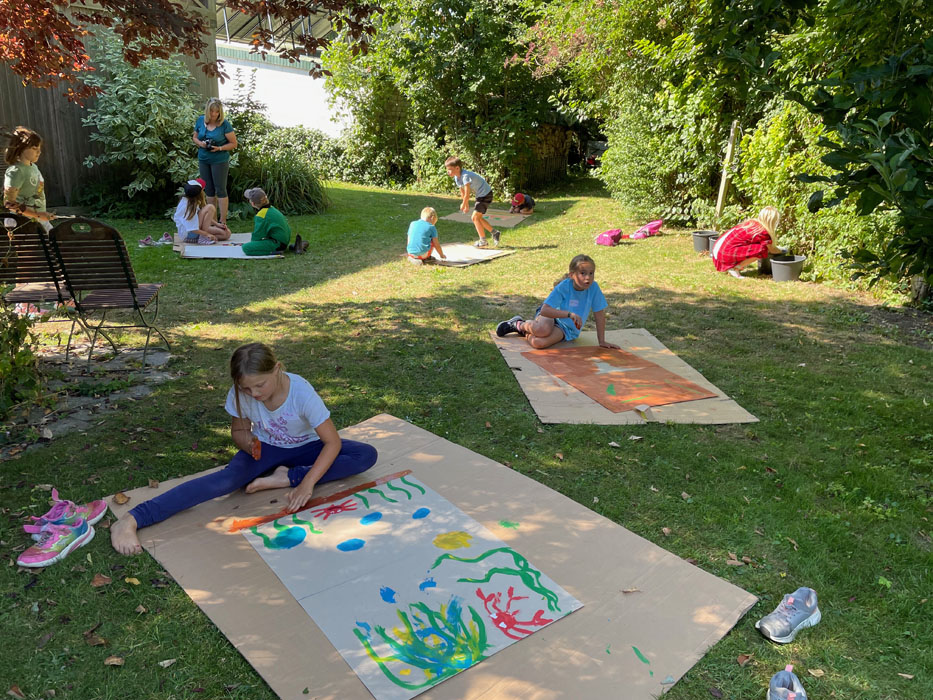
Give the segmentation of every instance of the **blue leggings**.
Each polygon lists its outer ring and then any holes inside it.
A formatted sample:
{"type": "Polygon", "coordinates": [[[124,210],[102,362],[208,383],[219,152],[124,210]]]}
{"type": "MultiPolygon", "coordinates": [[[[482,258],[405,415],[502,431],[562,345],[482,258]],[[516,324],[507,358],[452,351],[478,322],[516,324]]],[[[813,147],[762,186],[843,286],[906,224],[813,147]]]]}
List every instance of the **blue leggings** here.
{"type": "MultiPolygon", "coordinates": [[[[296,487],[308,472],[325,445],[320,439],[298,447],[286,448],[262,443],[261,460],[254,460],[250,454],[240,450],[225,468],[181,484],[162,494],[133,508],[130,512],[140,528],[155,524],[181,511],[217,497],[231,493],[279,466],[287,466],[290,485],[296,487]]],[[[377,457],[377,449],[367,444],[350,440],[342,440],[341,451],[331,466],[318,483],[323,483],[351,476],[367,470],[375,464],[377,457]]]]}
{"type": "Polygon", "coordinates": [[[199,160],[199,175],[206,183],[204,193],[206,197],[215,197],[224,198],[228,197],[227,188],[227,182],[229,169],[230,165],[229,160],[219,163],[209,163],[199,160]]]}

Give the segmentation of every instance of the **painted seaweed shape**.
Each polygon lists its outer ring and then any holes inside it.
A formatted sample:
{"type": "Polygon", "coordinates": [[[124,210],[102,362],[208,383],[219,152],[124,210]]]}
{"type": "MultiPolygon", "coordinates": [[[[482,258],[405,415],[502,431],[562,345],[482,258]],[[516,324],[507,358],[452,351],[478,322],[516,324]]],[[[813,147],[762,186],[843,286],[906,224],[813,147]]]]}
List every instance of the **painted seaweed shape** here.
{"type": "Polygon", "coordinates": [[[460,598],[452,596],[446,605],[442,604],[435,611],[423,602],[408,604],[408,611],[398,608],[396,612],[402,626],[394,628],[391,633],[377,624],[371,632],[370,625],[357,622],[359,629],[352,630],[369,656],[380,668],[385,676],[395,685],[411,690],[417,690],[434,685],[487,658],[483,653],[490,645],[487,641],[486,629],[480,614],[468,605],[470,621],[464,622],[460,598]],[[374,636],[390,647],[390,652],[382,656],[376,652],[372,644],[374,636]],[[405,680],[402,676],[419,669],[425,677],[423,681],[405,680]]]}
{"type": "Polygon", "coordinates": [[[251,532],[261,538],[265,547],[272,550],[290,549],[301,543],[306,537],[305,527],[309,533],[318,534],[322,532],[314,527],[313,523],[301,519],[295,513],[290,520],[296,525],[285,525],[276,520],[272,523],[277,533],[271,538],[264,532],[260,532],[257,525],[249,528],[251,532]]]}
{"type": "Polygon", "coordinates": [[[511,556],[516,568],[494,567],[488,570],[483,578],[460,578],[457,582],[482,583],[488,583],[494,575],[499,574],[519,577],[528,589],[542,596],[550,610],[560,612],[558,604],[559,596],[541,583],[541,572],[533,568],[525,557],[509,547],[498,547],[487,551],[473,558],[459,557],[452,554],[444,554],[439,556],[430,568],[434,569],[445,560],[451,560],[466,563],[476,563],[484,560],[499,553],[504,553],[511,556]]]}

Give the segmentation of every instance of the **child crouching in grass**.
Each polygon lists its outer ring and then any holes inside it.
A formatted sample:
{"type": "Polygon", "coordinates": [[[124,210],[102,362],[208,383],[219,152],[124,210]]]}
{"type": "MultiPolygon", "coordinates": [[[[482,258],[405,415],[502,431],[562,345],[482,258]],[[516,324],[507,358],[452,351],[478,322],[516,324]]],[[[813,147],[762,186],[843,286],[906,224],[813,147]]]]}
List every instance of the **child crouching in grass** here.
{"type": "Polygon", "coordinates": [[[424,207],[419,219],[411,222],[409,226],[407,250],[409,261],[416,265],[421,265],[431,259],[433,251],[437,251],[438,256],[442,259],[447,259],[438,240],[436,224],[438,218],[435,210],[431,207],[424,207]]]}
{"type": "Polygon", "coordinates": [[[599,347],[618,349],[620,347],[605,340],[605,329],[607,301],[595,279],[595,263],[589,256],[581,254],[571,260],[568,273],[557,281],[553,289],[539,308],[533,321],[526,321],[519,315],[498,324],[496,331],[499,338],[514,332],[522,335],[533,348],[544,349],[564,340],[572,341],[577,338],[592,309],[594,315],[599,347]]]}

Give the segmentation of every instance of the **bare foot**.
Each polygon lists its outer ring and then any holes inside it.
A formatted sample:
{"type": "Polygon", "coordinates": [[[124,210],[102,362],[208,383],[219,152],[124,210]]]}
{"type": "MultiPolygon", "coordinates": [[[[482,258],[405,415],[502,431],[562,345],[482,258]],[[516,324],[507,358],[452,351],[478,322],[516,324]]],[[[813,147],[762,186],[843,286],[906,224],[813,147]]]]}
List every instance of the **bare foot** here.
{"type": "Polygon", "coordinates": [[[284,466],[280,466],[275,469],[273,473],[269,476],[257,478],[245,487],[245,493],[252,493],[267,489],[282,488],[290,487],[288,476],[288,468],[284,466]]]}
{"type": "Polygon", "coordinates": [[[137,522],[131,514],[127,514],[111,526],[110,530],[112,547],[120,554],[129,555],[141,553],[142,549],[137,534],[137,522]]]}

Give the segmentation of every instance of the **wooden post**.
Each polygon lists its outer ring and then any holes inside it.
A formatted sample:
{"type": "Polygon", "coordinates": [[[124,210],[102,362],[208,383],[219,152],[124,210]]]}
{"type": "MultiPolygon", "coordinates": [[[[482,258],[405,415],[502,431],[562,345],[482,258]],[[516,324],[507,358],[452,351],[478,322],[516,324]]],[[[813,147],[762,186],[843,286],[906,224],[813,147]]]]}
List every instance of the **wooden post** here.
{"type": "Polygon", "coordinates": [[[729,137],[717,201],[715,212],[715,227],[718,231],[721,216],[729,184],[729,170],[732,162],[736,137],[738,129],[738,123],[736,119],[732,124],[729,137]]]}

